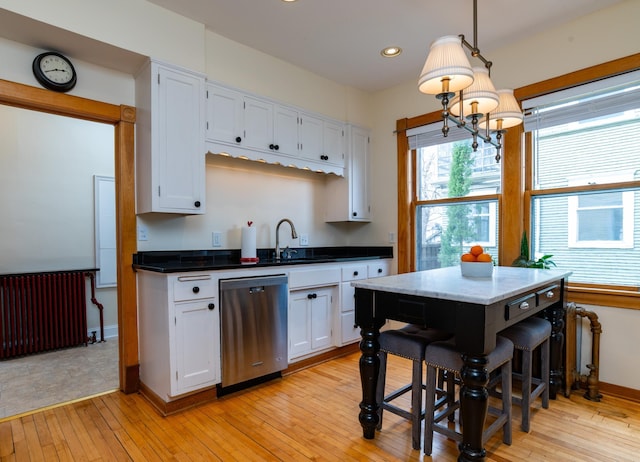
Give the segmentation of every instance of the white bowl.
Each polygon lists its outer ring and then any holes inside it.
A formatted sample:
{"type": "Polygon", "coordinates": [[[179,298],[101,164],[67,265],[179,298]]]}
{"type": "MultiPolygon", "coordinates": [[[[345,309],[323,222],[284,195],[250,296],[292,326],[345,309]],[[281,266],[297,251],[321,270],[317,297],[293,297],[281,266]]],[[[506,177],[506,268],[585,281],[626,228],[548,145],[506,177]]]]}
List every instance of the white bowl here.
{"type": "Polygon", "coordinates": [[[466,277],[483,278],[491,278],[493,271],[493,266],[494,266],[492,262],[461,262],[460,266],[462,276],[466,277]]]}

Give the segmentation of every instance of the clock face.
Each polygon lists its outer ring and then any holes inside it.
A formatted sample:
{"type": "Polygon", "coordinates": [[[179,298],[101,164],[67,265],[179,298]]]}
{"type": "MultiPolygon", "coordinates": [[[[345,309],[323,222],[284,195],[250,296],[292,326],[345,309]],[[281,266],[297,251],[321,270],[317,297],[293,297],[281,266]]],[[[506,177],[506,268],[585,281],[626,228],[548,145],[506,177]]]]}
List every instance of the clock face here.
{"type": "Polygon", "coordinates": [[[70,90],[75,86],[77,78],[75,70],[69,59],[59,53],[53,52],[46,52],[39,55],[35,58],[32,66],[34,75],[40,84],[48,89],[61,92],[65,92],[70,90]]]}
{"type": "Polygon", "coordinates": [[[66,60],[56,55],[46,55],[40,62],[40,69],[45,76],[50,80],[59,84],[69,83],[73,77],[73,69],[70,63],[66,60]]]}

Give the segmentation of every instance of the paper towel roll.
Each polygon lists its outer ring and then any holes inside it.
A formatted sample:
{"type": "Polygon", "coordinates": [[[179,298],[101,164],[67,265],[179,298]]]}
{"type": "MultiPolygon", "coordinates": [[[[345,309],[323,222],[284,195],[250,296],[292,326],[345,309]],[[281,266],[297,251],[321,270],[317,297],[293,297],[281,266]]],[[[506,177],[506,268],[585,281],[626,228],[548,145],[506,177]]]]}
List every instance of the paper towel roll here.
{"type": "Polygon", "coordinates": [[[256,244],[256,227],[242,227],[241,244],[241,261],[257,261],[256,244]]]}

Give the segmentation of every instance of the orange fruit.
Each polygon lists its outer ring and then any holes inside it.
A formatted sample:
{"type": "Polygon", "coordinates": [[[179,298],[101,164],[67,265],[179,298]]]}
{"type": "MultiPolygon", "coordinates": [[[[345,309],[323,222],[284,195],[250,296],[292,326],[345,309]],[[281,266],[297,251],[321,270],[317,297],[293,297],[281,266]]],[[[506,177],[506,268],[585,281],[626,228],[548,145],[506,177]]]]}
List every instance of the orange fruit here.
{"type": "Polygon", "coordinates": [[[482,246],[478,245],[471,246],[470,253],[476,257],[477,257],[485,252],[482,246]]]}
{"type": "Polygon", "coordinates": [[[474,262],[476,261],[476,257],[472,254],[470,253],[466,253],[461,256],[461,261],[466,262],[474,262]]]}
{"type": "Polygon", "coordinates": [[[478,262],[492,262],[492,257],[491,255],[486,253],[482,253],[476,257],[478,262]]]}

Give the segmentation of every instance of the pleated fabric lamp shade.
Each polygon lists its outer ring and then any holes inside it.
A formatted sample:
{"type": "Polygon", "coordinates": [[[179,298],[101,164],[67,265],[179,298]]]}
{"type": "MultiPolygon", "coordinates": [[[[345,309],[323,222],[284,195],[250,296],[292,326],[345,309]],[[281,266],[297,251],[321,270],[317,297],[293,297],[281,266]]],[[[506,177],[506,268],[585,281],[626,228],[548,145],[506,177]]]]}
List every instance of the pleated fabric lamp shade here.
{"type": "MultiPolygon", "coordinates": [[[[497,108],[490,112],[488,121],[490,130],[504,130],[518,125],[523,122],[523,113],[511,89],[502,89],[497,91],[499,98],[499,104],[497,108]]],[[[487,119],[485,115],[478,124],[481,129],[486,129],[487,119]]]]}
{"type": "Polygon", "coordinates": [[[421,93],[436,95],[443,93],[457,92],[467,87],[473,83],[474,77],[472,68],[462,46],[460,37],[455,36],[444,36],[433,42],[418,82],[418,88],[421,93]]]}
{"type": "Polygon", "coordinates": [[[456,96],[451,102],[449,109],[453,115],[458,116],[461,114],[461,106],[462,106],[464,116],[469,116],[473,114],[486,114],[493,110],[498,106],[499,98],[494,86],[490,79],[489,74],[487,69],[483,67],[473,67],[474,77],[473,84],[463,90],[463,101],[460,105],[460,97],[456,96]]]}

